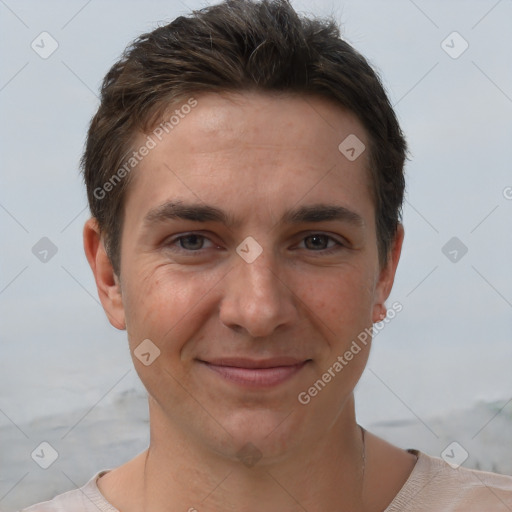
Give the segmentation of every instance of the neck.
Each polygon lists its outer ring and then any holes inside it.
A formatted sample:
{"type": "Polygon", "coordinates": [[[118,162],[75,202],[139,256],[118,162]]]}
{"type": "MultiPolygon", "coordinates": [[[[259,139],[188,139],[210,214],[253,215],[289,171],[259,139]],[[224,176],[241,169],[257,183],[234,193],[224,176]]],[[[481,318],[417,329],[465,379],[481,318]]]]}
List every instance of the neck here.
{"type": "Polygon", "coordinates": [[[278,457],[266,458],[263,447],[260,460],[236,458],[190,437],[189,433],[178,428],[169,422],[156,403],[150,400],[151,440],[146,456],[143,479],[143,512],[159,512],[167,509],[205,512],[257,510],[296,512],[307,510],[337,511],[341,510],[362,511],[365,464],[364,435],[355,420],[353,397],[351,396],[332,425],[322,426],[321,435],[317,435],[278,457]]]}

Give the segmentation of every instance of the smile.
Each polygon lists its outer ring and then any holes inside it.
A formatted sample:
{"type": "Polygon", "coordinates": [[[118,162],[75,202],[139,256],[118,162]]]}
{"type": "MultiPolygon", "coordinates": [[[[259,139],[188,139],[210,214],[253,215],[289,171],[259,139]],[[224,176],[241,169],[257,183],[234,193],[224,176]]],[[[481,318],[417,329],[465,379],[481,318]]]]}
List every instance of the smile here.
{"type": "Polygon", "coordinates": [[[205,366],[225,379],[243,386],[254,387],[269,387],[276,386],[286,381],[299,372],[310,360],[299,362],[291,362],[287,363],[277,360],[273,362],[270,360],[257,362],[248,360],[230,361],[228,365],[225,360],[220,362],[211,362],[201,361],[205,366]]]}

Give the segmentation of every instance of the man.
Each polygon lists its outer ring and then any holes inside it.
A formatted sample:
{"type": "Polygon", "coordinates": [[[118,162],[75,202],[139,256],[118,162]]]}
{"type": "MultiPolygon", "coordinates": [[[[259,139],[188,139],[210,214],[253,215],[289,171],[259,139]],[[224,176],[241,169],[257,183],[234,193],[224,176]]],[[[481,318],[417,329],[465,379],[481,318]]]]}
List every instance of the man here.
{"type": "Polygon", "coordinates": [[[264,1],[230,0],[183,17],[140,37],[105,76],[101,105],[91,124],[82,164],[92,215],[84,229],[84,246],[105,312],[114,327],[127,330],[133,362],[149,396],[151,442],[147,450],[117,469],[100,471],[84,486],[26,511],[287,511],[512,511],[512,477],[458,468],[416,450],[400,450],[361,428],[356,422],[353,392],[369,356],[372,324],[386,320],[386,302],[392,287],[404,235],[400,217],[404,186],[405,141],[380,81],[362,56],[340,38],[335,23],[299,18],[286,0],[264,1]]]}

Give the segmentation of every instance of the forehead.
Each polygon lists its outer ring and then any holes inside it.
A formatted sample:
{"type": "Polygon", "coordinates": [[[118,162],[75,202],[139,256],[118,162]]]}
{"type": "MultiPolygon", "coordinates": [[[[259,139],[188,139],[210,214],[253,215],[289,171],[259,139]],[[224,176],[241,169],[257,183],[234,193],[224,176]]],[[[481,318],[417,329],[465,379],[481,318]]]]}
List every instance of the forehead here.
{"type": "Polygon", "coordinates": [[[349,205],[370,197],[368,165],[368,152],[361,149],[368,146],[367,133],[355,115],[325,98],[298,95],[245,92],[218,94],[211,93],[194,95],[194,108],[184,108],[190,101],[172,105],[163,117],[163,121],[147,134],[140,134],[134,147],[143,144],[149,135],[155,145],[140,162],[133,174],[125,203],[134,201],[139,196],[152,205],[169,199],[169,194],[220,203],[230,196],[233,206],[237,199],[244,205],[249,198],[264,200],[261,206],[283,200],[283,191],[291,203],[301,201],[300,197],[331,194],[349,205]],[[354,153],[346,153],[347,139],[357,153],[363,151],[356,159],[346,158],[354,153]]]}
{"type": "MultiPolygon", "coordinates": [[[[309,160],[321,160],[325,155],[326,145],[335,150],[347,136],[353,135],[366,142],[367,136],[364,129],[356,116],[349,111],[324,98],[296,94],[252,92],[231,93],[206,93],[196,97],[197,106],[174,127],[168,135],[172,134],[193,153],[213,150],[220,151],[226,149],[244,151],[249,146],[255,147],[293,150],[288,152],[287,157],[291,157],[295,151],[300,159],[306,152],[309,160]]],[[[164,123],[172,117],[172,113],[181,110],[187,102],[173,105],[164,116],[164,123]]],[[[333,150],[333,156],[338,157],[339,153],[333,150]]]]}

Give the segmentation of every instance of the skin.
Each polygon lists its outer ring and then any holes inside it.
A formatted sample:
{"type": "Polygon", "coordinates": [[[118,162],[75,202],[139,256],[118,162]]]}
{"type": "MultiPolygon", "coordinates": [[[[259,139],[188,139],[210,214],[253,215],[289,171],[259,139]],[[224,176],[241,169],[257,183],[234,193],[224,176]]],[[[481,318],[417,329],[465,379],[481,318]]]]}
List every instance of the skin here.
{"type": "Polygon", "coordinates": [[[403,227],[398,229],[385,267],[379,265],[373,203],[369,187],[366,151],[352,163],[337,148],[349,134],[354,134],[368,147],[366,132],[354,115],[323,98],[245,92],[197,95],[198,105],[136,166],[126,199],[121,244],[121,275],[115,276],[95,219],[90,219],[84,227],[84,246],[105,312],[115,328],[126,329],[135,367],[149,394],[151,446],[134,459],[98,479],[98,486],[107,499],[122,512],[167,510],[230,511],[381,511],[390,503],[414,467],[416,457],[367,433],[364,481],[361,432],[355,420],[353,391],[367,363],[370,342],[306,406],[298,402],[298,394],[309,389],[363,331],[382,318],[385,302],[391,290],[403,240],[403,227]],[[198,360],[232,356],[258,359],[289,355],[309,362],[287,381],[266,390],[245,389],[219,376],[198,360]],[[147,222],[148,213],[169,201],[213,206],[226,212],[235,223],[174,218],[147,222]],[[284,211],[320,204],[338,205],[358,215],[360,223],[342,219],[292,223],[283,221],[284,211]],[[159,348],[161,355],[146,367],[133,352],[147,338],[159,348]],[[235,250],[250,235],[262,247],[262,253],[249,264],[235,250]],[[236,454],[250,442],[262,456],[252,468],[244,465],[236,454]]]}

